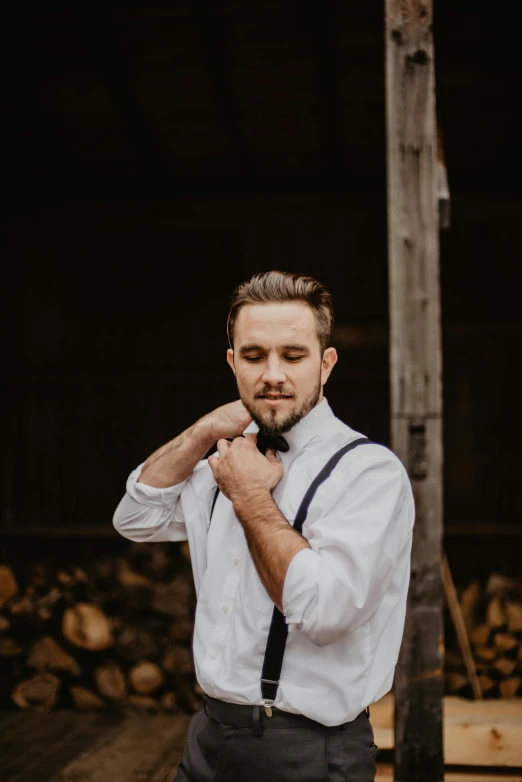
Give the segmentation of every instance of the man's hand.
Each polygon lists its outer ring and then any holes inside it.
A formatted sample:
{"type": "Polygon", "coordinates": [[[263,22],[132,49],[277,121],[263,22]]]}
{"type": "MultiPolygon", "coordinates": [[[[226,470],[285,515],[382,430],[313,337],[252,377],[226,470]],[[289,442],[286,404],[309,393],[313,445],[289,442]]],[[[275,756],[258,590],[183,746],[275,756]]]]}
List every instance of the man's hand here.
{"type": "Polygon", "coordinates": [[[242,434],[252,420],[250,415],[240,400],[221,406],[205,416],[202,420],[210,435],[214,442],[224,438],[229,439],[237,437],[242,434]]]}
{"type": "Polygon", "coordinates": [[[260,490],[264,493],[270,494],[282,477],[284,472],[283,466],[277,459],[274,451],[268,450],[264,457],[256,447],[257,435],[248,433],[245,437],[238,437],[231,443],[224,439],[220,439],[217,444],[219,457],[215,454],[209,457],[208,462],[212,470],[215,480],[223,494],[234,503],[238,498],[260,490]]]}

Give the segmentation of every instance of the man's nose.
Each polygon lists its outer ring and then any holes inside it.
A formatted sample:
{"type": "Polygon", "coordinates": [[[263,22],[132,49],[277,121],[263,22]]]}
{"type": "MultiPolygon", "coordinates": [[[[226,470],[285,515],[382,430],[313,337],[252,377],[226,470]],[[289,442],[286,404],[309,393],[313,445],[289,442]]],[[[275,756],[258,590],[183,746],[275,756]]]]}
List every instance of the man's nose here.
{"type": "Polygon", "coordinates": [[[263,374],[262,379],[265,384],[273,386],[283,384],[286,380],[286,376],[282,362],[277,360],[269,360],[263,374]]]}

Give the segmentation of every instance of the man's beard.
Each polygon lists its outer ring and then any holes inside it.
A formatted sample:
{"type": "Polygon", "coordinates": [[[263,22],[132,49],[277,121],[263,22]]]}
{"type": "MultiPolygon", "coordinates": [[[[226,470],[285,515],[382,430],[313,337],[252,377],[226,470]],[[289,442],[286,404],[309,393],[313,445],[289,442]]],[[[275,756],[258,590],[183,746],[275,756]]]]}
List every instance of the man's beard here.
{"type": "MultiPolygon", "coordinates": [[[[322,388],[321,381],[321,375],[319,374],[318,381],[310,395],[306,398],[298,409],[291,412],[284,418],[277,422],[274,414],[271,421],[262,419],[256,410],[246,401],[241,397],[243,404],[251,416],[253,420],[264,434],[271,436],[278,436],[290,430],[312,410],[317,404],[320,397],[322,388]]],[[[273,413],[278,412],[274,409],[273,413]]]]}

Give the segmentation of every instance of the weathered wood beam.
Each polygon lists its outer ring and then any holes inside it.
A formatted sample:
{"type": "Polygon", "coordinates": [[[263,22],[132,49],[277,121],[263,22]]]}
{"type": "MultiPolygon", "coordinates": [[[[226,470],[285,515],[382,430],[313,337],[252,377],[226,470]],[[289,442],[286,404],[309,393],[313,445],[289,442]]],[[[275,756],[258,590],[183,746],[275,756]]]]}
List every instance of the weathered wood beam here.
{"type": "Polygon", "coordinates": [[[393,447],[408,469],[415,497],[416,511],[411,578],[404,639],[395,677],[396,706],[395,715],[395,779],[399,782],[442,782],[444,777],[442,717],[443,681],[443,600],[441,580],[442,534],[442,408],[440,299],[439,284],[439,229],[436,163],[437,147],[432,0],[385,0],[386,98],[391,393],[391,431],[393,447]]]}

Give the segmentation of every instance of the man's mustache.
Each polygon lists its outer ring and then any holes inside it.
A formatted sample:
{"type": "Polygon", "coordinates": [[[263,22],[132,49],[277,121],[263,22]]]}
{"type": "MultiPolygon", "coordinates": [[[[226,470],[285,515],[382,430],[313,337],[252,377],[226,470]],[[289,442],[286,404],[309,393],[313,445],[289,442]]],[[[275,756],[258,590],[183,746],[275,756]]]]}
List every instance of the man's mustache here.
{"type": "Polygon", "coordinates": [[[269,396],[278,397],[282,396],[292,398],[295,396],[294,392],[283,389],[277,389],[265,388],[255,393],[255,398],[260,398],[269,396]]]}

